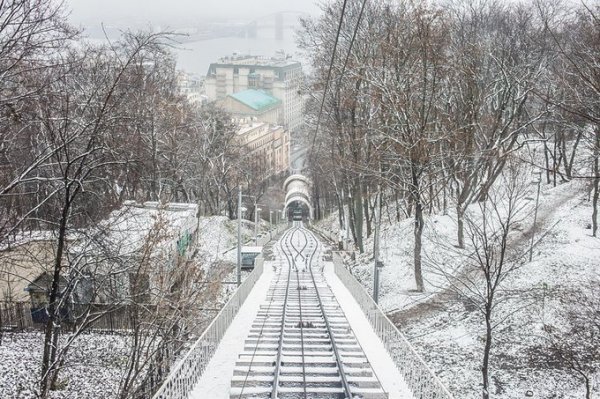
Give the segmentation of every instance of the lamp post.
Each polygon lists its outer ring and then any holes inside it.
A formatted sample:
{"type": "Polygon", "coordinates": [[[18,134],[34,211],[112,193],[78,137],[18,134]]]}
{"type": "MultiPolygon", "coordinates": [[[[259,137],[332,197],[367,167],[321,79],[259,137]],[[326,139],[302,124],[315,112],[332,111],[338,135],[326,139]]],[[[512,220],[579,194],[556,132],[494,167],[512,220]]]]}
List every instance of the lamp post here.
{"type": "Polygon", "coordinates": [[[241,282],[241,265],[242,261],[241,248],[242,244],[241,229],[242,211],[243,212],[247,209],[242,206],[242,198],[245,197],[256,198],[253,196],[247,195],[243,195],[241,186],[238,187],[238,212],[237,241],[237,265],[236,269],[237,279],[237,285],[240,286],[241,282]]]}
{"type": "Polygon", "coordinates": [[[241,282],[241,263],[242,259],[241,252],[241,220],[242,214],[242,192],[241,185],[238,189],[238,207],[237,214],[238,212],[237,241],[237,266],[236,270],[237,274],[237,286],[240,286],[241,282]]]}
{"type": "Polygon", "coordinates": [[[542,170],[537,170],[533,172],[534,176],[535,176],[533,182],[537,184],[537,191],[535,208],[534,215],[534,219],[532,229],[531,237],[531,241],[529,255],[529,262],[531,262],[532,258],[534,242],[536,226],[539,201],[540,190],[541,186],[541,180],[542,170]]]}
{"type": "Polygon", "coordinates": [[[374,270],[373,293],[373,299],[376,304],[378,303],[379,289],[379,276],[380,268],[382,265],[379,260],[380,244],[380,233],[381,211],[381,191],[379,186],[378,189],[378,193],[376,198],[375,213],[375,221],[374,244],[374,270]]]}
{"type": "Polygon", "coordinates": [[[270,239],[272,239],[272,221],[273,211],[271,210],[269,210],[269,231],[270,239]]]}
{"type": "Polygon", "coordinates": [[[258,243],[258,228],[259,214],[261,210],[261,208],[258,208],[255,202],[255,235],[254,233],[255,239],[255,244],[257,247],[258,243]]]}

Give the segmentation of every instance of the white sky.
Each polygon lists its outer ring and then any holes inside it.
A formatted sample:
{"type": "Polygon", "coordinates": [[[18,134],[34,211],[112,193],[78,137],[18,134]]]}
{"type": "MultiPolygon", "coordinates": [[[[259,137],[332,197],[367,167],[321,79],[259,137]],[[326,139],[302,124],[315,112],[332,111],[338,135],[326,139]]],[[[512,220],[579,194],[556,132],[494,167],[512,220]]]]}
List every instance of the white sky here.
{"type": "Polygon", "coordinates": [[[243,18],[252,18],[264,16],[279,11],[298,11],[312,13],[319,12],[315,0],[65,0],[66,9],[71,11],[71,22],[76,25],[97,25],[101,23],[109,24],[129,20],[150,23],[154,25],[168,23],[172,25],[189,21],[200,20],[218,17],[243,18]]]}

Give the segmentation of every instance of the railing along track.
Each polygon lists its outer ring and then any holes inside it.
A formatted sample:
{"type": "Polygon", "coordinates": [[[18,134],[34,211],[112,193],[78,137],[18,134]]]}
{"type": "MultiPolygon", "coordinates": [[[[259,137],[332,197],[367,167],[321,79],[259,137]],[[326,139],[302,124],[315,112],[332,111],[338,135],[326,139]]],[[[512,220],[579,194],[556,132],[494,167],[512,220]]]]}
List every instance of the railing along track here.
{"type": "Polygon", "coordinates": [[[303,228],[301,223],[295,223],[293,227],[285,233],[279,243],[281,260],[280,277],[287,271],[287,276],[271,283],[269,306],[262,306],[234,370],[230,394],[231,399],[302,399],[343,399],[356,398],[385,399],[389,397],[383,390],[335,297],[326,283],[321,269],[315,268],[318,263],[314,261],[321,248],[317,238],[303,228]],[[297,296],[293,295],[292,289],[298,290],[297,296]]]}

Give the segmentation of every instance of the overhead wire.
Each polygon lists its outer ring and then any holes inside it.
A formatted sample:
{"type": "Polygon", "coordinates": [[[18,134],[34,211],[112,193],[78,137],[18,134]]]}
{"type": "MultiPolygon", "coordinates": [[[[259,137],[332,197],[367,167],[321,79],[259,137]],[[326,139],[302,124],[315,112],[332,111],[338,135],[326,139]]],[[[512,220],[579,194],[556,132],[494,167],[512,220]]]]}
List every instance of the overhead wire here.
{"type": "MultiPolygon", "coordinates": [[[[340,34],[347,3],[347,0],[344,0],[335,40],[331,59],[328,72],[323,95],[311,146],[311,152],[314,152],[315,145],[321,120],[330,80],[338,44],[340,34]]],[[[339,78],[338,79],[336,92],[339,93],[342,79],[346,69],[348,61],[350,57],[353,45],[362,20],[367,0],[363,0],[356,25],[353,32],[339,78]]]]}
{"type": "Polygon", "coordinates": [[[314,149],[315,142],[321,119],[325,101],[326,98],[334,62],[338,43],[347,3],[347,0],[344,0],[337,29],[336,35],[333,48],[329,66],[322,99],[316,125],[315,131],[312,143],[310,147],[314,149]]]}

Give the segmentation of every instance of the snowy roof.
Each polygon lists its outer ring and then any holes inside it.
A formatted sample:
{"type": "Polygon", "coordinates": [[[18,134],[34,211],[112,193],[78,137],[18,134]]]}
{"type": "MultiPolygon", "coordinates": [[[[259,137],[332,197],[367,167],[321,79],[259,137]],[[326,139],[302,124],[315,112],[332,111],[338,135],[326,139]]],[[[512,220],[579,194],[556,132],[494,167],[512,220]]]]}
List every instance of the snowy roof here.
{"type": "Polygon", "coordinates": [[[120,209],[116,210],[92,232],[88,232],[90,239],[83,243],[79,244],[76,250],[83,251],[91,246],[97,249],[102,248],[107,248],[112,252],[121,255],[132,254],[148,244],[154,245],[153,252],[175,242],[183,232],[193,233],[197,227],[197,205],[180,203],[160,204],[156,202],[147,202],[140,204],[133,201],[126,201],[120,209]]]}
{"type": "Polygon", "coordinates": [[[258,253],[262,252],[262,246],[243,246],[242,245],[241,252],[248,253],[258,253]]]}
{"type": "Polygon", "coordinates": [[[231,94],[229,96],[247,106],[257,111],[264,111],[274,107],[280,104],[280,100],[274,97],[263,91],[259,90],[252,89],[248,89],[237,93],[231,94]]]}

